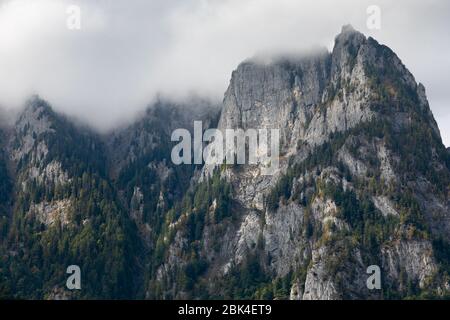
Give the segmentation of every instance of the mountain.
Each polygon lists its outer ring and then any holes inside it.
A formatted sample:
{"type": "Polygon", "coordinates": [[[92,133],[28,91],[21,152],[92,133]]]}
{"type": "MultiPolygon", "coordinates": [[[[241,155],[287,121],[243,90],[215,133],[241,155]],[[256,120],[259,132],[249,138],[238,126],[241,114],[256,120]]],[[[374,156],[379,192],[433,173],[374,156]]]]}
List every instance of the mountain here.
{"type": "Polygon", "coordinates": [[[281,146],[280,171],[273,176],[261,176],[256,168],[249,166],[234,168],[222,167],[218,175],[230,185],[232,190],[226,205],[218,206],[214,184],[218,179],[209,167],[204,168],[212,177],[212,185],[200,185],[197,192],[188,197],[189,205],[178,217],[168,222],[163,261],[151,283],[149,296],[177,298],[219,297],[234,298],[278,298],[319,299],[401,298],[423,294],[440,295],[448,289],[449,181],[449,159],[427,102],[424,89],[390,49],[346,26],[336,38],[333,51],[296,59],[288,58],[265,64],[250,60],[243,63],[233,73],[224,101],[218,128],[281,128],[281,146]],[[382,268],[383,290],[371,291],[366,288],[366,268],[374,263],[382,268]],[[222,220],[214,219],[218,207],[226,211],[222,220]]]}
{"type": "Polygon", "coordinates": [[[55,113],[46,102],[34,96],[28,101],[25,109],[20,115],[12,130],[7,148],[14,170],[14,193],[12,197],[14,201],[6,243],[8,252],[2,258],[2,285],[6,291],[3,295],[32,298],[81,298],[93,296],[101,298],[126,297],[131,295],[133,279],[135,242],[133,227],[125,213],[107,176],[103,147],[98,138],[94,133],[78,128],[64,117],[55,113]],[[85,273],[86,280],[83,291],[73,293],[64,290],[59,284],[66,279],[66,267],[73,264],[79,265],[82,270],[90,270],[85,273]]]}
{"type": "Polygon", "coordinates": [[[39,299],[58,299],[99,298],[103,299],[136,298],[142,297],[145,269],[154,248],[154,239],[163,218],[165,207],[180,198],[195,171],[195,167],[175,166],[170,162],[170,136],[173,128],[192,126],[191,116],[198,115],[205,123],[217,121],[217,108],[204,101],[196,100],[192,105],[177,105],[161,102],[148,109],[138,122],[102,136],[86,127],[77,126],[64,116],[56,113],[46,101],[35,96],[30,99],[12,127],[3,129],[0,163],[1,216],[0,276],[2,280],[0,288],[0,296],[39,299]],[[78,265],[83,272],[83,289],[79,291],[65,290],[66,268],[70,265],[78,265]]]}
{"type": "Polygon", "coordinates": [[[31,98],[13,125],[0,125],[0,297],[50,299],[108,298],[191,299],[197,298],[300,299],[368,299],[441,298],[450,296],[450,154],[443,144],[422,85],[418,83],[392,50],[346,25],[336,38],[332,53],[325,50],[297,57],[278,57],[269,62],[255,58],[242,62],[233,73],[221,106],[196,98],[181,104],[160,100],[148,108],[134,123],[101,135],[53,111],[49,104],[38,97],[31,98]],[[273,175],[263,175],[260,167],[252,165],[175,165],[171,160],[171,134],[175,129],[186,128],[193,134],[193,121],[202,121],[204,129],[280,129],[280,165],[273,175]],[[65,287],[67,266],[75,264],[82,270],[82,290],[69,291],[65,287]],[[372,290],[367,287],[368,267],[377,265],[381,272],[381,289],[372,290]]]}

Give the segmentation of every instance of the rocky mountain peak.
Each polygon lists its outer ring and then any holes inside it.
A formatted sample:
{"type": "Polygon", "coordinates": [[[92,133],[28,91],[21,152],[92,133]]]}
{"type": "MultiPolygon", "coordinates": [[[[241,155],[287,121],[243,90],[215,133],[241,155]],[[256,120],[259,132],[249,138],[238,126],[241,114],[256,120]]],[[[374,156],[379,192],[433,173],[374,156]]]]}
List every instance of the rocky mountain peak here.
{"type": "Polygon", "coordinates": [[[54,121],[56,116],[53,111],[50,105],[44,100],[35,95],[28,99],[23,110],[19,115],[16,122],[15,127],[16,131],[21,132],[25,135],[29,130],[29,133],[36,136],[40,134],[51,130],[51,123],[54,121]]]}
{"type": "Polygon", "coordinates": [[[337,44],[338,45],[349,44],[347,43],[352,42],[353,44],[364,43],[366,39],[365,35],[358,31],[354,29],[352,25],[348,24],[343,26],[340,33],[335,37],[335,48],[337,44]]]}
{"type": "Polygon", "coordinates": [[[343,75],[338,71],[344,70],[349,74],[357,62],[357,57],[361,47],[367,43],[366,37],[361,33],[352,28],[352,26],[348,25],[343,27],[341,33],[335,37],[335,41],[333,49],[331,55],[332,55],[331,74],[335,74],[341,76],[343,75]]]}
{"type": "Polygon", "coordinates": [[[39,114],[46,113],[51,113],[53,112],[52,108],[48,102],[43,99],[38,95],[33,95],[29,97],[25,103],[24,108],[22,113],[33,113],[38,112],[39,114]]]}
{"type": "Polygon", "coordinates": [[[350,24],[345,24],[347,25],[343,25],[341,29],[341,34],[348,33],[359,33],[359,32],[355,30],[353,26],[350,24]]]}

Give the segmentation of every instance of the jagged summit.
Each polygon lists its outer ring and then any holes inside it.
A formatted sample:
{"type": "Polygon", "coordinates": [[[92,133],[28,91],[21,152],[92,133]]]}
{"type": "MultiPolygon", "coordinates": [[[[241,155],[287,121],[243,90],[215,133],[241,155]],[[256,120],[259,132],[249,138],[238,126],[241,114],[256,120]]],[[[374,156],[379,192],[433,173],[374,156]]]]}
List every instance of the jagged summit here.
{"type": "Polygon", "coordinates": [[[352,25],[348,24],[347,25],[343,25],[343,26],[340,33],[335,37],[335,41],[352,38],[355,37],[359,40],[362,41],[360,40],[366,39],[365,35],[354,28],[352,25]]]}
{"type": "MultiPolygon", "coordinates": [[[[301,52],[286,54],[279,53],[274,55],[268,54],[258,54],[241,62],[239,66],[244,66],[248,64],[264,64],[262,65],[278,64],[288,62],[299,62],[321,56],[326,56],[331,54],[327,48],[323,46],[317,46],[301,52]]],[[[335,43],[343,46],[346,45],[357,45],[357,46],[367,40],[366,36],[362,33],[354,29],[352,25],[348,24],[343,26],[341,32],[335,36],[335,43]],[[348,42],[351,40],[352,43],[348,42]]]]}
{"type": "Polygon", "coordinates": [[[337,34],[335,38],[337,38],[347,36],[355,36],[360,37],[360,35],[363,35],[365,39],[366,38],[365,35],[358,30],[354,28],[351,24],[347,24],[342,26],[341,31],[339,34],[337,34]]]}
{"type": "Polygon", "coordinates": [[[24,105],[24,111],[28,111],[29,110],[33,112],[34,111],[39,108],[42,108],[48,110],[52,110],[52,108],[48,102],[40,97],[39,95],[35,94],[29,97],[26,101],[24,105]]]}
{"type": "Polygon", "coordinates": [[[345,24],[347,25],[343,25],[341,29],[341,33],[352,33],[357,32],[351,24],[345,24]]]}
{"type": "Polygon", "coordinates": [[[17,114],[16,127],[20,129],[25,128],[30,128],[31,130],[44,131],[44,127],[50,129],[51,123],[63,118],[63,116],[56,113],[48,102],[37,95],[33,95],[26,101],[22,110],[17,114]]]}

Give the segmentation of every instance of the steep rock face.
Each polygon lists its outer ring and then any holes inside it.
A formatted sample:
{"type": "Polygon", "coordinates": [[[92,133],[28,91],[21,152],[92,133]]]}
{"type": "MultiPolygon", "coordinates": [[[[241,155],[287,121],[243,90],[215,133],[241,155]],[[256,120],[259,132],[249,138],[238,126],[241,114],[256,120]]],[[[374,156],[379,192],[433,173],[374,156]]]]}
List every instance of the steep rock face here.
{"type": "MultiPolygon", "coordinates": [[[[241,281],[251,267],[256,274],[251,287],[231,295],[235,297],[267,297],[271,287],[287,281],[292,284],[282,297],[294,296],[305,299],[380,298],[401,297],[423,293],[442,294],[448,286],[448,273],[445,269],[446,261],[439,252],[448,245],[450,209],[448,195],[450,176],[450,162],[426,98],[425,90],[390,49],[346,26],[336,38],[332,53],[322,52],[296,59],[275,59],[271,64],[250,60],[243,63],[233,72],[218,125],[219,129],[280,128],[281,146],[280,169],[272,176],[262,176],[256,166],[204,167],[204,174],[216,180],[218,175],[232,186],[231,204],[227,212],[230,217],[220,222],[209,220],[210,213],[206,213],[205,222],[198,223],[200,209],[195,205],[172,222],[171,238],[164,242],[169,253],[158,270],[158,280],[150,286],[168,297],[192,297],[206,289],[214,296],[230,296],[226,284],[241,281]],[[372,264],[380,265],[385,280],[382,290],[368,290],[366,268],[372,264]],[[204,267],[191,275],[197,285],[183,288],[177,280],[193,262],[204,267]],[[189,231],[190,226],[199,228],[194,238],[189,231]],[[396,272],[401,264],[407,272],[396,272]],[[442,245],[437,249],[436,240],[442,245]]],[[[210,203],[218,199],[213,193],[210,203]]]]}
{"type": "Polygon", "coordinates": [[[437,269],[436,263],[433,257],[432,246],[428,241],[404,241],[400,240],[391,246],[382,249],[383,260],[384,266],[388,273],[388,277],[392,279],[399,279],[399,272],[405,272],[417,281],[418,287],[424,287],[427,281],[431,281],[430,277],[436,273],[437,269]]]}
{"type": "MultiPolygon", "coordinates": [[[[359,124],[370,120],[376,115],[369,107],[373,94],[368,84],[367,65],[377,64],[377,52],[379,45],[372,39],[367,40],[364,36],[347,25],[336,39],[332,54],[324,51],[297,59],[279,58],[272,63],[263,65],[255,61],[243,62],[233,73],[228,90],[225,94],[224,104],[218,128],[222,130],[240,128],[245,130],[251,128],[257,129],[272,128],[280,130],[282,159],[280,173],[288,166],[286,159],[293,155],[299,158],[305,157],[311,148],[326,141],[331,133],[342,132],[354,127],[359,124]]],[[[237,183],[241,195],[246,196],[242,201],[262,208],[262,195],[273,177],[264,178],[257,173],[249,174],[251,182],[245,181],[241,184],[254,186],[249,195],[247,188],[239,188],[239,182],[244,174],[240,174],[237,183]]],[[[416,87],[414,80],[397,58],[396,66],[407,75],[405,81],[416,87]]],[[[212,169],[207,170],[211,173],[212,169]]]]}

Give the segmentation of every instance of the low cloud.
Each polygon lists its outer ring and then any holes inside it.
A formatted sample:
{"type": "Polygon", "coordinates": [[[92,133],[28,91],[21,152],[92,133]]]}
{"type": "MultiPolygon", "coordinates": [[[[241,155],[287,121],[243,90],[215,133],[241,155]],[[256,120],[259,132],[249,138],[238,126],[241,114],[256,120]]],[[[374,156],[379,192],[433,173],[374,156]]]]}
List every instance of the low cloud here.
{"type": "Polygon", "coordinates": [[[349,23],[367,35],[371,35],[394,50],[421,83],[426,86],[431,106],[443,132],[445,142],[450,145],[449,111],[447,106],[450,98],[447,88],[450,81],[449,43],[450,3],[445,0],[420,1],[416,0],[387,1],[348,1],[319,0],[309,1],[285,0],[136,0],[132,1],[120,0],[0,0],[0,104],[6,107],[19,106],[28,95],[35,93],[50,101],[57,110],[76,116],[101,129],[107,129],[133,116],[159,94],[178,101],[195,94],[221,101],[232,71],[243,60],[256,54],[303,51],[313,46],[321,45],[331,48],[334,37],[340,30],[342,25],[349,23]],[[366,26],[366,8],[374,3],[382,9],[381,30],[368,30],[366,26]],[[81,30],[69,30],[66,25],[68,15],[66,11],[69,5],[78,5],[81,10],[81,30]]]}

